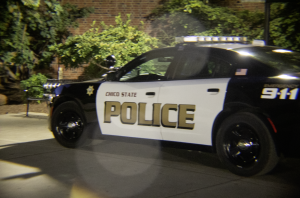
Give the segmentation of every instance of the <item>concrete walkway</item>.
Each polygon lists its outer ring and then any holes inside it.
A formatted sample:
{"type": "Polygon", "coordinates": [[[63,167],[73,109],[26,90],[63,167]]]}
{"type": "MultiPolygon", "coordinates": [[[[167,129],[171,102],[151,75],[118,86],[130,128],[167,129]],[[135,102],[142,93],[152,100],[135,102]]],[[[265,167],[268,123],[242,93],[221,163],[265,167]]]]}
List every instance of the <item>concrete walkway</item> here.
{"type": "Polygon", "coordinates": [[[246,178],[240,177],[232,174],[221,164],[215,154],[184,150],[162,146],[159,141],[138,141],[134,139],[119,139],[113,138],[104,140],[96,139],[88,146],[77,149],[68,149],[61,146],[57,143],[47,128],[47,114],[30,113],[30,117],[25,117],[25,114],[12,114],[0,115],[0,198],[14,198],[18,197],[27,198],[81,198],[88,197],[92,198],[125,197],[156,198],[217,197],[227,198],[254,197],[270,197],[274,198],[281,197],[300,197],[300,159],[289,158],[281,161],[279,165],[274,172],[268,175],[246,178]]]}

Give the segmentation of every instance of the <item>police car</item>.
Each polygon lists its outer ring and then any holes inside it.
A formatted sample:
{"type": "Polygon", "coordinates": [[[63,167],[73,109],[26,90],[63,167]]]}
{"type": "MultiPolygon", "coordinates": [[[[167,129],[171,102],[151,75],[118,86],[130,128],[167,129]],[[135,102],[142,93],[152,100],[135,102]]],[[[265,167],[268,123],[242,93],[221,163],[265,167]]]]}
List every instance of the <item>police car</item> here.
{"type": "MultiPolygon", "coordinates": [[[[139,56],[120,69],[114,72],[107,73],[104,80],[58,85],[49,96],[51,100],[50,104],[49,127],[56,139],[61,145],[72,148],[82,145],[90,132],[100,130],[103,135],[108,135],[150,139],[202,145],[216,151],[220,159],[232,173],[244,176],[264,174],[272,170],[278,162],[280,153],[288,153],[298,148],[300,128],[299,122],[300,108],[299,90],[300,54],[289,50],[276,47],[265,46],[260,42],[252,44],[246,44],[246,37],[213,37],[191,36],[177,38],[177,42],[183,42],[175,47],[153,50],[139,56]]],[[[111,55],[110,62],[115,62],[111,55]]]]}

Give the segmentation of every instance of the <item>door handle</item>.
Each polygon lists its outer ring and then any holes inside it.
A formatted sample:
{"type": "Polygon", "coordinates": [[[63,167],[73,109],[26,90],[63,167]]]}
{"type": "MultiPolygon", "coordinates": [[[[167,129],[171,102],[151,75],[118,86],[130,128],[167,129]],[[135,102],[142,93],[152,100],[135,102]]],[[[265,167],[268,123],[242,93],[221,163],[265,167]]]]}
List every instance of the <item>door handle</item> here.
{"type": "Polygon", "coordinates": [[[150,95],[149,96],[153,95],[154,97],[155,93],[156,92],[146,92],[146,95],[150,95]]]}
{"type": "Polygon", "coordinates": [[[217,88],[211,88],[207,89],[207,92],[217,92],[221,91],[217,88]]]}

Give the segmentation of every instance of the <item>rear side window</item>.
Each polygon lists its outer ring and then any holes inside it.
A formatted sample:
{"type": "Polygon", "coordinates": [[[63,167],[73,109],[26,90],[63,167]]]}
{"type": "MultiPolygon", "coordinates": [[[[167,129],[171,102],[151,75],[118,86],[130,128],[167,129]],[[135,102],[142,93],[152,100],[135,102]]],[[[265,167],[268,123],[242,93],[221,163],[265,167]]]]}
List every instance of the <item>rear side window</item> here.
{"type": "Polygon", "coordinates": [[[190,54],[185,54],[181,59],[180,63],[179,63],[175,78],[176,79],[188,79],[209,78],[219,78],[230,77],[232,73],[232,65],[229,63],[221,59],[214,56],[206,56],[205,54],[197,53],[188,53],[190,54]]]}
{"type": "Polygon", "coordinates": [[[198,53],[188,54],[187,53],[182,56],[179,66],[178,64],[178,69],[176,78],[179,79],[186,79],[194,77],[202,71],[204,70],[206,59],[206,57],[198,53]]]}
{"type": "MultiPolygon", "coordinates": [[[[211,56],[207,61],[206,65],[207,69],[206,69],[210,76],[211,77],[217,78],[230,77],[232,73],[232,64],[229,63],[221,59],[211,56]]],[[[201,78],[201,73],[200,76],[201,78]]]]}

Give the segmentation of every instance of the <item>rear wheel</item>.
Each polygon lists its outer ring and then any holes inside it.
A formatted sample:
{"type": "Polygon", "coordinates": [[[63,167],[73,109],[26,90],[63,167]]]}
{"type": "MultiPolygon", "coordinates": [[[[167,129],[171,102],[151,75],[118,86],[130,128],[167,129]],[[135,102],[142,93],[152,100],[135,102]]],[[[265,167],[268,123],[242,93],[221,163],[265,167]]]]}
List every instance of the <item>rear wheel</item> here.
{"type": "Polygon", "coordinates": [[[247,112],[243,112],[232,115],[223,122],[218,132],[216,140],[216,147],[219,158],[227,167],[230,171],[238,175],[245,176],[259,175],[264,174],[272,170],[278,162],[279,158],[276,150],[274,141],[267,126],[257,115],[247,112]]]}
{"type": "Polygon", "coordinates": [[[84,131],[85,123],[83,116],[78,106],[75,102],[66,102],[59,105],[55,110],[52,116],[52,127],[53,133],[57,141],[62,145],[69,148],[73,148],[78,147],[86,143],[87,135],[84,131]]]}

